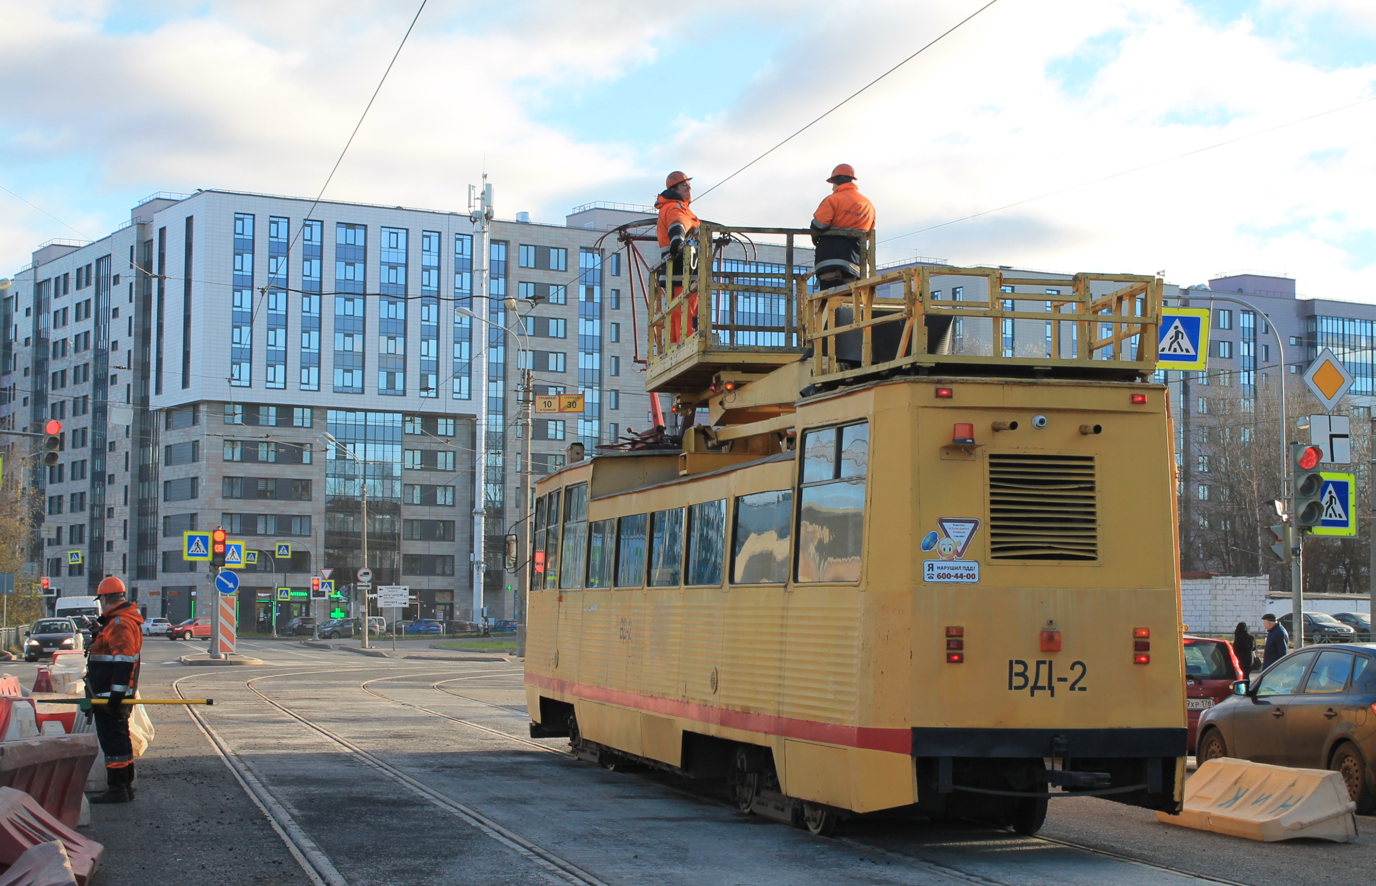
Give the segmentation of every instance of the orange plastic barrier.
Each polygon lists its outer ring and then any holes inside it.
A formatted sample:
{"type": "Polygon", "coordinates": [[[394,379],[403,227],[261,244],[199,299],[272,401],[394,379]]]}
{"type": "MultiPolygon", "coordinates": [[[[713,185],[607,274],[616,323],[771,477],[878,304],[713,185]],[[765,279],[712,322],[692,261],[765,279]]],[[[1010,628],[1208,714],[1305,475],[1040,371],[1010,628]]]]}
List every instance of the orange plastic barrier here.
{"type": "Polygon", "coordinates": [[[77,886],[78,881],[65,848],[60,841],[54,840],[37,844],[23,853],[15,864],[0,876],[0,886],[77,886]]]}
{"type": "Polygon", "coordinates": [[[7,674],[0,677],[0,696],[24,697],[24,693],[18,678],[7,674]]]}
{"type": "Polygon", "coordinates": [[[84,787],[98,752],[98,742],[93,734],[73,735],[49,736],[20,741],[0,742],[0,785],[25,792],[57,820],[69,827],[75,827],[79,819],[84,787]]]}
{"type": "Polygon", "coordinates": [[[29,849],[41,843],[57,840],[63,842],[78,886],[88,886],[98,867],[104,851],[104,845],[81,836],[48,813],[27,793],[7,787],[0,787],[0,865],[14,866],[29,849]]]}
{"type": "Polygon", "coordinates": [[[1355,808],[1340,772],[1283,767],[1229,758],[1204,761],[1186,783],[1183,810],[1177,817],[1158,811],[1157,818],[1161,822],[1266,842],[1303,838],[1314,838],[1346,843],[1357,839],[1355,808]]]}
{"type": "Polygon", "coordinates": [[[35,681],[31,691],[34,693],[53,691],[50,667],[39,667],[35,681]]]}

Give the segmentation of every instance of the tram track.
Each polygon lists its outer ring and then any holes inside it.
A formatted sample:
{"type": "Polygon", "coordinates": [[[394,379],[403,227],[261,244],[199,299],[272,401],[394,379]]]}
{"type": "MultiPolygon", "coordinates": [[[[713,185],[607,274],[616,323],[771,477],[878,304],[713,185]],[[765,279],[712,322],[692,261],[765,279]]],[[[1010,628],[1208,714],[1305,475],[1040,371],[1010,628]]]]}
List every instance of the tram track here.
{"type": "MultiPolygon", "coordinates": [[[[526,859],[560,882],[608,886],[593,874],[401,771],[371,752],[269,696],[270,690],[255,684],[288,676],[341,673],[339,668],[306,672],[300,669],[250,678],[242,684],[261,701],[413,794],[456,817],[526,859]]],[[[331,860],[296,821],[288,807],[277,800],[264,781],[197,710],[187,711],[253,803],[260,809],[315,886],[350,886],[331,860]]],[[[366,680],[354,685],[371,697],[435,718],[452,722],[520,746],[567,758],[567,751],[389,695],[386,684],[405,680],[424,681],[453,671],[417,671],[366,680]]],[[[875,844],[855,835],[831,838],[837,844],[857,853],[866,853],[919,872],[980,886],[1007,886],[1007,881],[964,869],[945,861],[914,856],[904,851],[875,844]]],[[[1201,882],[1238,886],[1243,884],[1048,836],[1025,838],[1049,846],[1061,847],[1201,882]]],[[[445,687],[458,683],[519,676],[519,672],[493,671],[428,682],[421,686],[395,686],[399,690],[426,690],[494,709],[514,718],[519,708],[472,697],[445,687]]],[[[735,806],[709,791],[694,790],[652,779],[657,787],[734,812],[735,806]]],[[[174,691],[185,697],[179,684],[197,674],[173,682],[174,691]]]]}
{"type": "MultiPolygon", "coordinates": [[[[409,791],[461,820],[557,879],[578,886],[609,886],[605,882],[571,862],[506,828],[477,811],[420,782],[365,749],[269,697],[255,685],[258,681],[303,674],[298,670],[279,674],[262,675],[244,681],[244,686],[263,702],[301,725],[325,738],[365,765],[409,791]]],[[[269,790],[250,764],[232,748],[199,711],[188,708],[188,712],[244,790],[267,818],[314,886],[348,886],[348,882],[282,803],[269,790]]],[[[180,684],[198,674],[178,679],[171,684],[179,696],[184,697],[180,684]]],[[[314,673],[339,673],[338,668],[314,673]]]]}

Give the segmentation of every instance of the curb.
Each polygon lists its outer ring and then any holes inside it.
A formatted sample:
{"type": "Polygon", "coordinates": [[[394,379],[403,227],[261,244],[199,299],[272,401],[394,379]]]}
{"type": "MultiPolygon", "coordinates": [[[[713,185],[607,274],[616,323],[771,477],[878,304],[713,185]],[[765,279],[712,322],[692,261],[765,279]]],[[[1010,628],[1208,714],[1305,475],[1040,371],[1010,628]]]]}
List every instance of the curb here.
{"type": "Polygon", "coordinates": [[[212,659],[206,652],[205,657],[193,656],[185,656],[178,658],[181,664],[191,666],[255,666],[264,665],[263,661],[259,659],[236,655],[232,658],[212,659]]]}

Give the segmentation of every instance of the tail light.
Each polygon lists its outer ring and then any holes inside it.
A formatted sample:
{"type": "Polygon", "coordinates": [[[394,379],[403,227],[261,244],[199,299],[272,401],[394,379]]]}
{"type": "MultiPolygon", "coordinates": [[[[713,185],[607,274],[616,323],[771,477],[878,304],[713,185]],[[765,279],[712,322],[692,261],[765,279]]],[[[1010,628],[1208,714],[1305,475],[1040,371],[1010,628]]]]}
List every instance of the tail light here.
{"type": "Polygon", "coordinates": [[[953,399],[953,389],[948,387],[937,387],[935,390],[935,397],[939,399],[953,399]]]}
{"type": "Polygon", "coordinates": [[[1139,665],[1150,664],[1150,655],[1147,653],[1134,653],[1133,659],[1133,663],[1139,665]]]}
{"type": "Polygon", "coordinates": [[[965,658],[963,650],[964,646],[963,636],[964,632],[963,626],[947,626],[945,630],[946,640],[946,662],[951,663],[963,663],[965,658]]]}
{"type": "Polygon", "coordinates": [[[1150,628],[1139,627],[1133,629],[1133,664],[1150,664],[1150,628]]]}
{"type": "Polygon", "coordinates": [[[1148,395],[1144,393],[1134,393],[1130,395],[1131,403],[1137,405],[1146,404],[1148,401],[1148,395]]]}

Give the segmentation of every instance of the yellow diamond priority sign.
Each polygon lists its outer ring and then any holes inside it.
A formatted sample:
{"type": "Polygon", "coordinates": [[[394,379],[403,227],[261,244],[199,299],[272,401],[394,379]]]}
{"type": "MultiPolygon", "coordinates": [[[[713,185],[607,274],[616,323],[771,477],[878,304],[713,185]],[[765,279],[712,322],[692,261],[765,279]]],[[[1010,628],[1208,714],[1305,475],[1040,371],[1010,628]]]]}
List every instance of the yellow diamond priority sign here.
{"type": "Polygon", "coordinates": [[[1324,407],[1326,411],[1331,411],[1354,383],[1354,377],[1328,348],[1324,348],[1305,373],[1304,380],[1309,389],[1324,407]]]}

